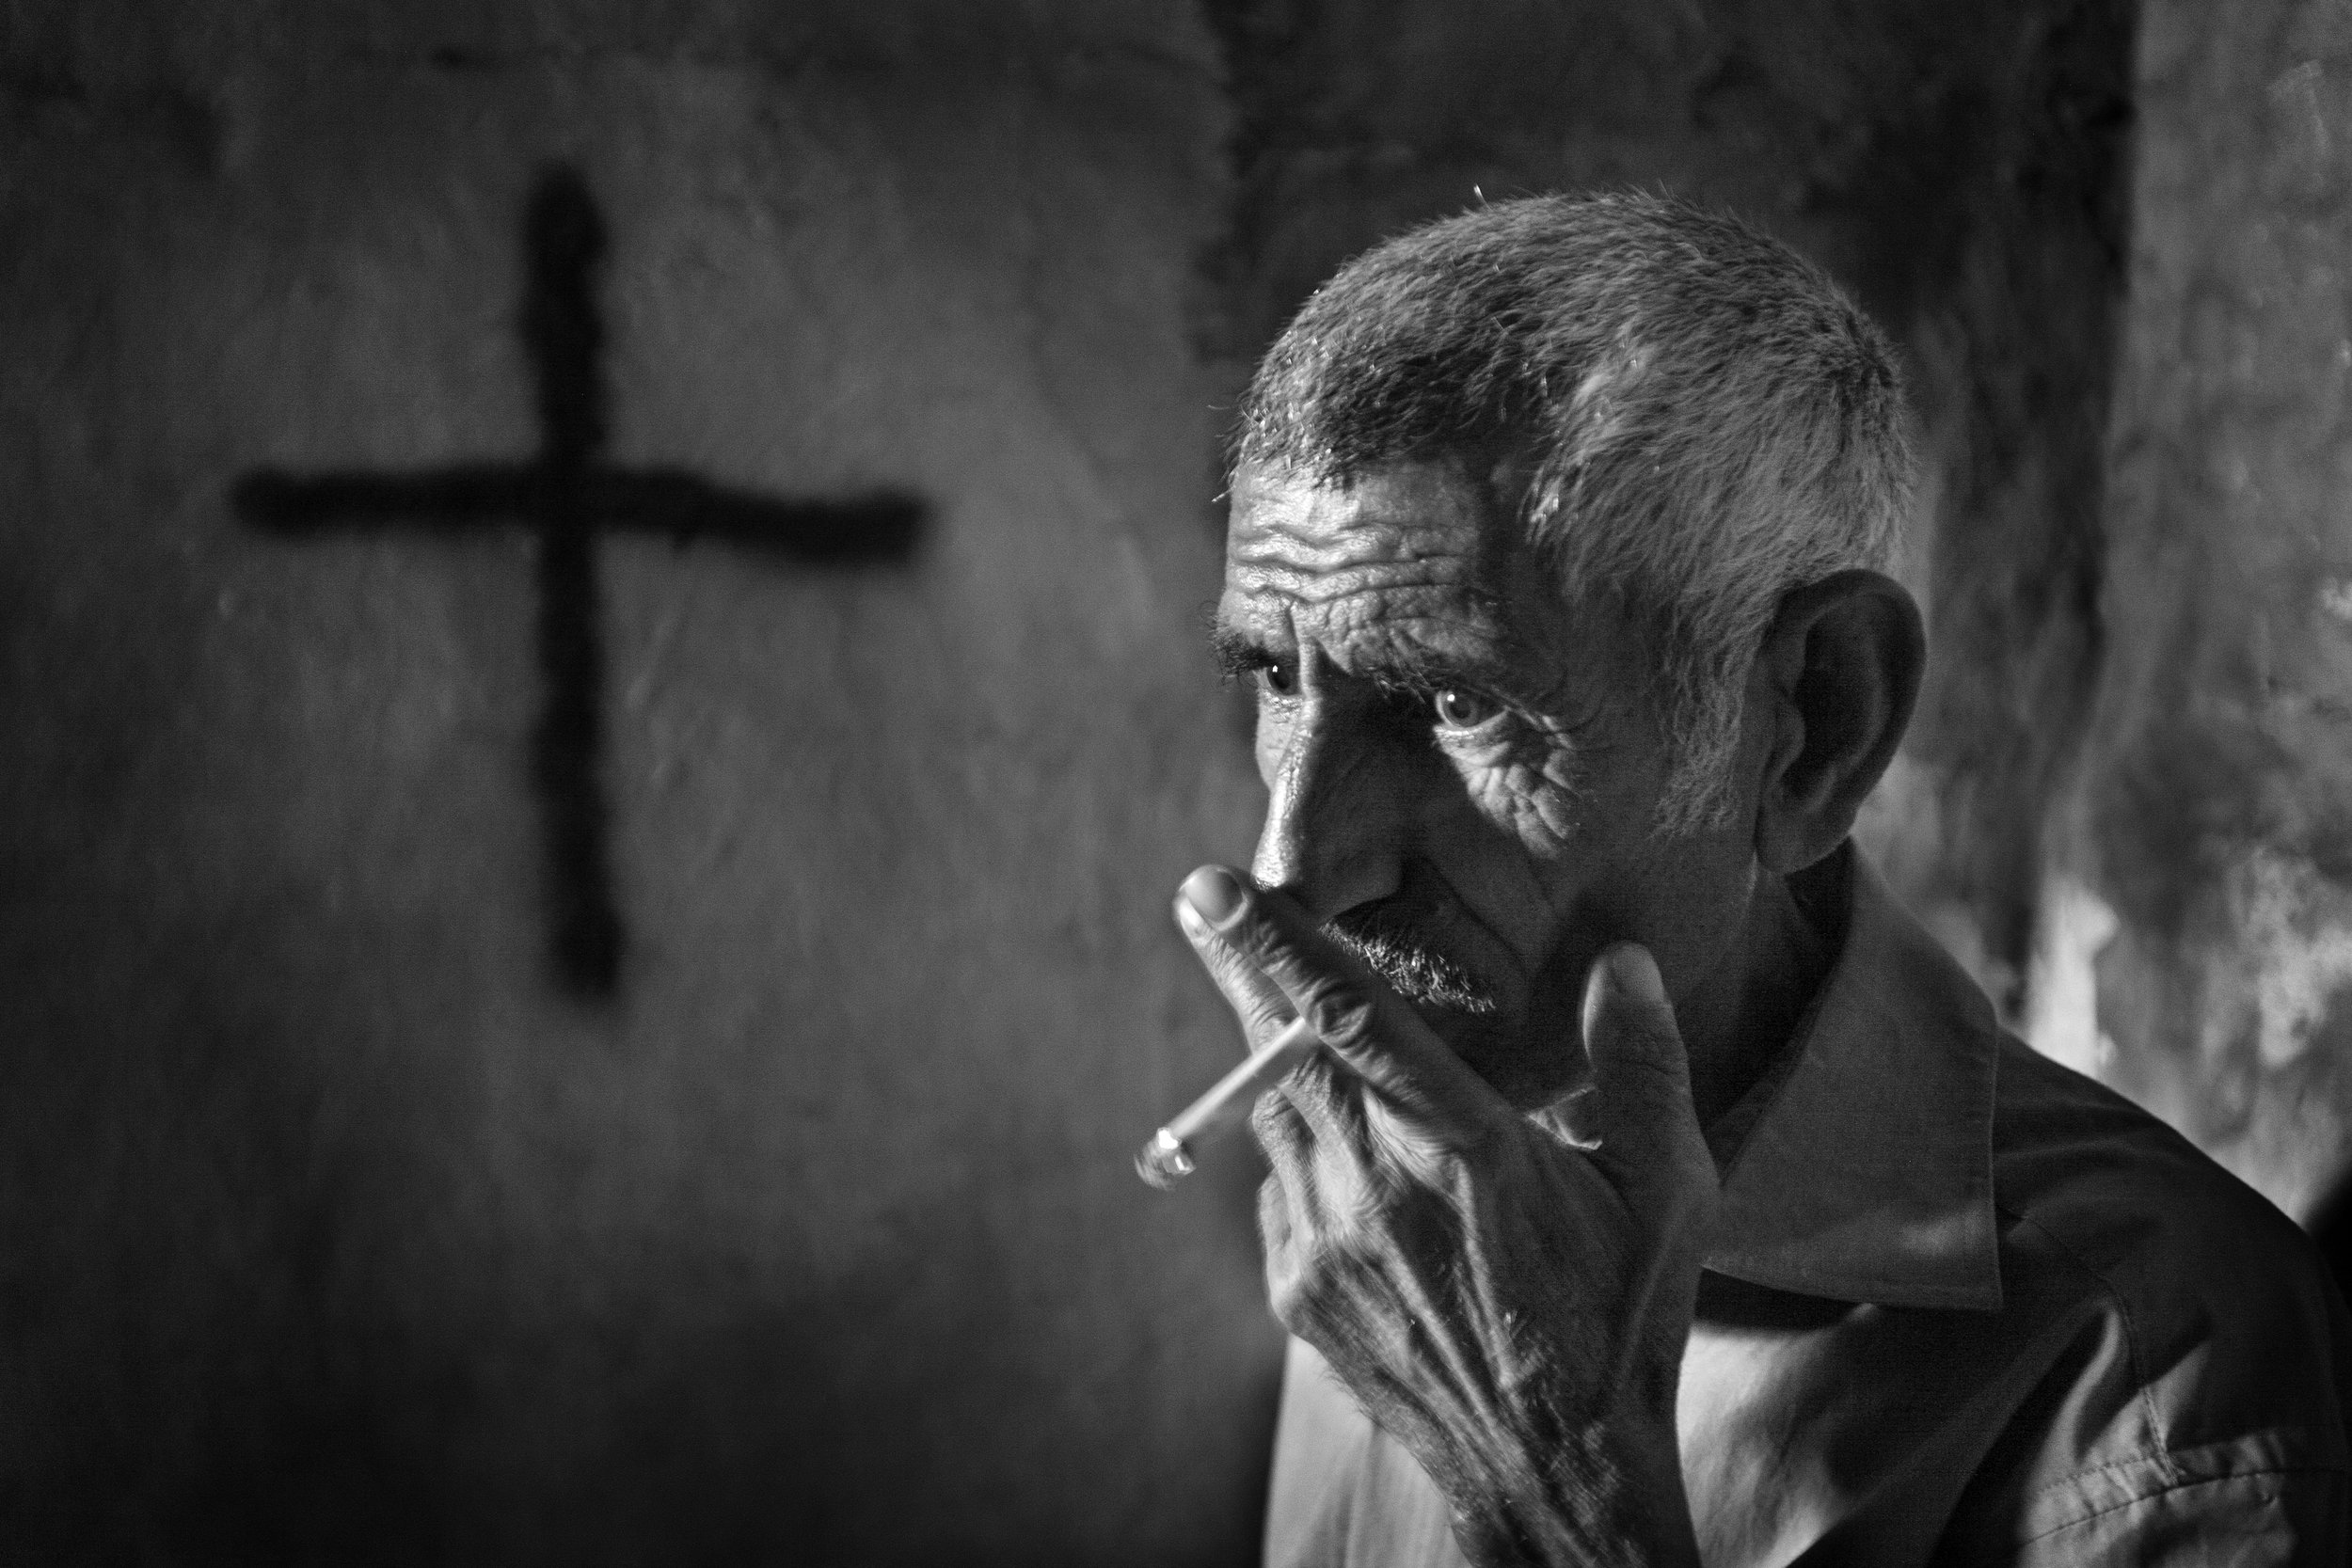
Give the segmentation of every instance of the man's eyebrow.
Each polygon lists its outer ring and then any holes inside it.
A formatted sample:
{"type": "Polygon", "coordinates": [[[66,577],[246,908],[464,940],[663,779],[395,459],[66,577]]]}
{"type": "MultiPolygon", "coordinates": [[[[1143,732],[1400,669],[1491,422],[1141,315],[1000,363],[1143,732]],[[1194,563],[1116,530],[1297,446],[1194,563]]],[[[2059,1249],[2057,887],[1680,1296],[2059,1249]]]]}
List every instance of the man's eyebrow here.
{"type": "MultiPolygon", "coordinates": [[[[1469,657],[1408,644],[1390,648],[1359,668],[1362,677],[1384,689],[1422,696],[1452,687],[1467,687],[1508,697],[1521,696],[1521,659],[1512,656],[1522,651],[1516,638],[1480,657],[1469,657]]],[[[1214,623],[1207,631],[1207,642],[1222,674],[1235,680],[1281,664],[1285,656],[1232,626],[1214,623]]]]}
{"type": "Polygon", "coordinates": [[[1379,684],[1427,692],[1450,687],[1469,687],[1495,690],[1514,684],[1519,650],[1515,641],[1471,650],[1440,649],[1415,642],[1403,642],[1390,646],[1362,672],[1379,684]]]}
{"type": "Polygon", "coordinates": [[[1275,665],[1278,661],[1276,656],[1243,633],[1226,625],[1219,624],[1211,627],[1207,636],[1210,649],[1223,673],[1230,678],[1238,678],[1275,665]]]}
{"type": "Polygon", "coordinates": [[[1446,689],[1467,689],[1492,691],[1502,695],[1508,685],[1508,667],[1487,660],[1467,660],[1454,657],[1412,650],[1374,661],[1362,670],[1364,676],[1382,689],[1417,697],[1427,697],[1446,689]]]}

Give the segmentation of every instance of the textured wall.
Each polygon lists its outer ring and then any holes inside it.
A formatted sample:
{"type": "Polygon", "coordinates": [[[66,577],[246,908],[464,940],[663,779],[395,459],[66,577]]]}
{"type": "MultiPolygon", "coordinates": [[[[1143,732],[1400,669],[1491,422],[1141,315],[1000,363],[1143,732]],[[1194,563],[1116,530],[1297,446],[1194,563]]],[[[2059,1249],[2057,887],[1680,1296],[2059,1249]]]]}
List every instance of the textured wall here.
{"type": "Polygon", "coordinates": [[[2265,0],[2232,8],[2227,28],[2186,0],[2149,0],[2142,23],[2129,314],[2119,364],[2106,613],[2109,646],[2090,768],[2054,869],[2044,961],[2052,1003],[2046,1042],[2171,1117],[2284,1206],[2306,1212],[2341,1169],[2352,1095],[2344,1062],[2352,1038],[2352,320],[2346,309],[2352,234],[2352,15],[2317,0],[2265,0]]]}
{"type": "Polygon", "coordinates": [[[1221,105],[1206,35],[1162,7],[849,7],[86,3],[12,6],[0,24],[0,1553],[14,1560],[1232,1562],[1253,1540],[1273,1368],[1240,1164],[1170,1202],[1134,1181],[1133,1143],[1233,1051],[1231,1030],[1166,916],[1184,868],[1248,849],[1256,784],[1199,644],[1198,608],[1214,594],[1212,415],[1185,338],[1190,261],[1219,222],[1221,105]],[[603,289],[613,456],[787,497],[898,484],[932,503],[932,531],[911,567],[826,575],[725,544],[618,536],[598,545],[614,896],[631,935],[615,1001],[579,1001],[550,983],[542,833],[528,754],[542,699],[529,536],[383,526],[296,541],[246,528],[228,496],[255,466],[405,467],[528,454],[540,436],[516,321],[525,192],[543,159],[575,163],[612,232],[603,289]]]}

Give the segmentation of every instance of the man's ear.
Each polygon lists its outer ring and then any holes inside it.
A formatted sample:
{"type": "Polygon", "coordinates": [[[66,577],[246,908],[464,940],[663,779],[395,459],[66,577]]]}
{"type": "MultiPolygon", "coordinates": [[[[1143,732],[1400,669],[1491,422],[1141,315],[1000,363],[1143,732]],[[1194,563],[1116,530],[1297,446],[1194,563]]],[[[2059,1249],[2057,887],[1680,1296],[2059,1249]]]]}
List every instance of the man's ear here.
{"type": "Polygon", "coordinates": [[[1750,689],[1751,714],[1770,723],[1771,740],[1758,790],[1755,852],[1765,869],[1786,875],[1814,863],[1846,837],[1861,803],[1890,762],[1912,715],[1924,668],[1925,641],[1920,612],[1906,589],[1880,573],[1855,568],[1788,593],[1763,641],[1750,689]]]}

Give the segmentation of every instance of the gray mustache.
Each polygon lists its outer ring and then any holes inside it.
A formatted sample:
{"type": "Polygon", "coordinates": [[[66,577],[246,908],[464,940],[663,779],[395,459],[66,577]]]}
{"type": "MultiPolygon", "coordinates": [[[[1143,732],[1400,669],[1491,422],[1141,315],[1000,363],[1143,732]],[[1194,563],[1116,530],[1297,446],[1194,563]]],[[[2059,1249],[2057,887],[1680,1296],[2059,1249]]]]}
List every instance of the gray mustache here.
{"type": "Polygon", "coordinates": [[[1325,932],[1365,962],[1407,1001],[1476,1016],[1491,1016],[1500,1010],[1499,999],[1471,973],[1435,944],[1422,921],[1393,897],[1346,911],[1326,923],[1325,932]]]}

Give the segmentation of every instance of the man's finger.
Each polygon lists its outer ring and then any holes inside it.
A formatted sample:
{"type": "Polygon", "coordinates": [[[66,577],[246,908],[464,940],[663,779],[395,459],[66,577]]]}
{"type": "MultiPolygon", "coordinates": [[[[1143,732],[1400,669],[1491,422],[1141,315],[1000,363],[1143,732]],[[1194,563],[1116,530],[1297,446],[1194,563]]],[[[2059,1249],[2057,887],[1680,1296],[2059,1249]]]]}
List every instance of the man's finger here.
{"type": "Polygon", "coordinates": [[[1209,927],[1187,898],[1180,895],[1173,901],[1177,923],[1240,1022],[1249,1052],[1260,1050],[1295,1015],[1282,991],[1232,943],[1209,927]]]}
{"type": "Polygon", "coordinates": [[[1581,1141],[1590,1140],[1596,1156],[1615,1164],[1655,1164],[1670,1154],[1706,1158],[1691,1092],[1686,1053],[1655,961],[1643,946],[1624,942],[1605,949],[1588,974],[1581,1012],[1581,1030],[1592,1073],[1591,1089],[1574,1100],[1567,1112],[1581,1141]]]}
{"type": "Polygon", "coordinates": [[[1251,1127],[1268,1164],[1267,1192],[1281,1196],[1279,1237],[1262,1206],[1261,1216],[1262,1236],[1268,1245],[1287,1244],[1290,1235],[1306,1233],[1309,1201],[1316,1181],[1314,1167],[1315,1138],[1297,1107],[1282,1094],[1268,1092],[1252,1111],[1251,1127]]]}
{"type": "Polygon", "coordinates": [[[1334,1054],[1399,1113],[1460,1147],[1474,1143],[1510,1114],[1507,1104],[1457,1058],[1385,984],[1322,934],[1286,896],[1255,889],[1229,868],[1206,865],[1186,879],[1183,894],[1213,931],[1271,981],[1334,1054]]]}

